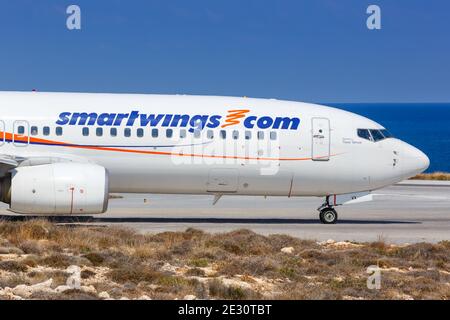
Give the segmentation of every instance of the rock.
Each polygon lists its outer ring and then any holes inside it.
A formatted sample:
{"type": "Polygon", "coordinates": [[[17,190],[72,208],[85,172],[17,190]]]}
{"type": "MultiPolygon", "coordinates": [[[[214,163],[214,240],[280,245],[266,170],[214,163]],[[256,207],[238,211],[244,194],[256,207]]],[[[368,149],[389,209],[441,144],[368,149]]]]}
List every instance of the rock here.
{"type": "Polygon", "coordinates": [[[25,253],[20,249],[15,247],[14,247],[0,247],[0,254],[4,254],[3,255],[8,254],[12,254],[21,255],[25,253]]]}
{"type": "Polygon", "coordinates": [[[19,285],[12,289],[12,294],[18,296],[25,298],[31,296],[32,292],[30,287],[26,285],[19,285]]]}
{"type": "Polygon", "coordinates": [[[131,300],[129,298],[125,297],[121,297],[120,300],[131,300]]]}
{"type": "Polygon", "coordinates": [[[137,299],[140,300],[153,300],[151,298],[146,295],[144,295],[139,298],[137,299]]]}
{"type": "Polygon", "coordinates": [[[81,286],[80,290],[86,293],[97,294],[97,291],[94,286],[90,285],[91,286],[81,286]]]}
{"type": "Polygon", "coordinates": [[[160,270],[163,272],[176,273],[176,267],[169,264],[170,263],[166,263],[162,266],[160,270]]]}
{"type": "Polygon", "coordinates": [[[110,299],[110,295],[106,292],[102,292],[100,293],[99,293],[98,297],[102,299],[106,299],[104,300],[110,299]]]}
{"type": "Polygon", "coordinates": [[[23,300],[25,299],[21,297],[13,294],[13,289],[6,287],[6,288],[2,290],[0,288],[0,296],[2,296],[6,298],[8,300],[23,300]]]}
{"type": "Polygon", "coordinates": [[[284,247],[286,248],[282,248],[281,251],[283,253],[289,254],[293,254],[294,252],[294,248],[292,247],[284,247]]]}
{"type": "Polygon", "coordinates": [[[26,298],[30,297],[33,293],[40,292],[54,292],[51,288],[52,282],[53,284],[53,279],[50,279],[42,283],[36,284],[31,286],[23,285],[19,285],[12,289],[12,293],[17,296],[21,297],[26,298]]]}
{"type": "Polygon", "coordinates": [[[53,279],[50,279],[46,281],[41,283],[36,284],[31,286],[32,290],[42,290],[51,288],[51,287],[53,283],[53,279]]]}
{"type": "Polygon", "coordinates": [[[117,297],[122,295],[123,294],[123,290],[119,288],[115,287],[117,288],[112,288],[112,289],[108,291],[110,291],[110,295],[112,295],[112,296],[117,298],[117,297]]]}
{"type": "Polygon", "coordinates": [[[332,239],[327,240],[325,243],[328,244],[334,244],[336,241],[332,239]]]}
{"type": "Polygon", "coordinates": [[[59,286],[55,289],[56,293],[64,293],[66,291],[71,290],[73,289],[69,286],[65,285],[60,285],[62,286],[59,286]]]}
{"type": "Polygon", "coordinates": [[[195,300],[198,298],[194,295],[187,295],[182,299],[185,300],[195,300]]]}
{"type": "Polygon", "coordinates": [[[132,291],[136,289],[136,285],[130,282],[128,282],[124,284],[123,289],[127,291],[132,291]]]}

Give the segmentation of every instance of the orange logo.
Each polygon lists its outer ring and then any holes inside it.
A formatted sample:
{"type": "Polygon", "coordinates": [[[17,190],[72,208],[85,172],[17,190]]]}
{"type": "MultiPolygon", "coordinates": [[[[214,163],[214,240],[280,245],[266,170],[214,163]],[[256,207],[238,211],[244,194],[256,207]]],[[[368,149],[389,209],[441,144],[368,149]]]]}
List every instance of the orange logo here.
{"type": "Polygon", "coordinates": [[[240,124],[240,119],[245,118],[247,113],[251,112],[249,111],[251,110],[231,110],[227,112],[229,113],[227,116],[225,120],[225,124],[222,125],[222,128],[225,128],[231,126],[240,124]]]}

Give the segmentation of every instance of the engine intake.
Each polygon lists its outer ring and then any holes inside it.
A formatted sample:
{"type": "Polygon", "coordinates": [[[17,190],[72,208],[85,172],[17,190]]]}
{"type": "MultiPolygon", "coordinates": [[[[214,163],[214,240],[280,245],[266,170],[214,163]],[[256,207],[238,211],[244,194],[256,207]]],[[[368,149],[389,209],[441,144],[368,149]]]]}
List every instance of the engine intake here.
{"type": "Polygon", "coordinates": [[[13,170],[10,176],[5,177],[1,183],[1,201],[10,204],[11,211],[22,214],[45,214],[49,215],[78,214],[98,214],[106,212],[108,206],[109,192],[108,174],[106,168],[92,164],[70,163],[55,163],[44,165],[20,167],[13,170]]]}

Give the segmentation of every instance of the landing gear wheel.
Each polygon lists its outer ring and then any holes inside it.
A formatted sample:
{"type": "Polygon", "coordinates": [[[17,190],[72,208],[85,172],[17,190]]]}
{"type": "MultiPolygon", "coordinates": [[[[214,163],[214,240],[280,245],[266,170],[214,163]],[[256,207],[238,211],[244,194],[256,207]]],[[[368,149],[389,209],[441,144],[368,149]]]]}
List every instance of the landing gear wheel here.
{"type": "Polygon", "coordinates": [[[338,215],[336,211],[332,208],[325,208],[320,211],[320,221],[324,224],[336,224],[338,219],[338,215]]]}

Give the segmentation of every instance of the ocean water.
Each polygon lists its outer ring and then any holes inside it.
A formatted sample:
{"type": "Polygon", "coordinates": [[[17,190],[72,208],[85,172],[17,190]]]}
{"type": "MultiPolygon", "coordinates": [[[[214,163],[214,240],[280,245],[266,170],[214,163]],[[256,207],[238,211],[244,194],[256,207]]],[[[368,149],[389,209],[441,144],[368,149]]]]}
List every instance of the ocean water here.
{"type": "Polygon", "coordinates": [[[325,104],[362,115],[371,119],[386,127],[394,136],[411,144],[418,148],[427,154],[430,159],[430,167],[426,172],[434,172],[439,171],[450,172],[450,103],[433,104],[346,104],[336,103],[338,104],[325,104]]]}

